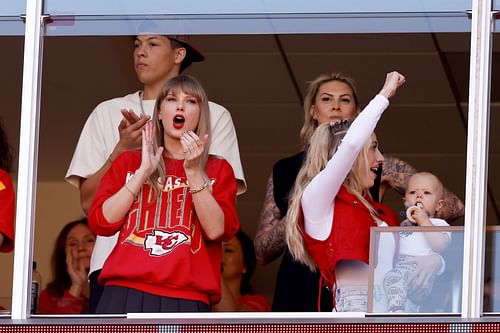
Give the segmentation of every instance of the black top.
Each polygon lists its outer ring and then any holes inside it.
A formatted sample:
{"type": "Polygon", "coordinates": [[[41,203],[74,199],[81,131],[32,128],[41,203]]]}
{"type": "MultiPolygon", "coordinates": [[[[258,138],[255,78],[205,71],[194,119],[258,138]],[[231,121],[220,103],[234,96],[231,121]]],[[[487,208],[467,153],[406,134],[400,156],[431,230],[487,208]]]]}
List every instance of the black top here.
{"type": "MultiPolygon", "coordinates": [[[[320,272],[311,272],[307,266],[295,261],[288,250],[286,248],[278,273],[273,298],[272,311],[293,312],[318,312],[318,301],[320,277],[320,272]]],[[[304,160],[305,152],[301,152],[293,156],[281,160],[274,164],[273,169],[274,198],[282,217],[286,215],[288,208],[288,200],[289,193],[292,189],[299,171],[304,160]]],[[[324,287],[321,290],[321,311],[332,311],[333,303],[332,292],[324,287]]]]}

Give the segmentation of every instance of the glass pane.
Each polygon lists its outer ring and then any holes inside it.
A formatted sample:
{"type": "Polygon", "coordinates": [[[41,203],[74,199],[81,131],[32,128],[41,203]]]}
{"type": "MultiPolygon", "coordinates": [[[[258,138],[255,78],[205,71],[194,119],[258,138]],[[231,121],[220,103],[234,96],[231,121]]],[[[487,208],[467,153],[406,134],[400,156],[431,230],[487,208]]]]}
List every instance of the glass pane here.
{"type": "Polygon", "coordinates": [[[470,26],[469,18],[465,12],[456,13],[438,13],[380,14],[376,13],[366,14],[335,13],[317,14],[257,14],[217,15],[213,14],[201,15],[181,15],[177,14],[125,16],[89,16],[59,15],[51,14],[52,22],[48,24],[46,32],[50,36],[79,35],[133,35],[141,32],[141,26],[145,20],[155,23],[157,33],[178,35],[193,34],[280,34],[307,33],[369,33],[416,32],[469,32],[470,26]]]}
{"type": "Polygon", "coordinates": [[[26,14],[26,1],[22,0],[3,0],[0,9],[0,35],[24,35],[24,25],[20,15],[26,14]]]}
{"type": "MultiPolygon", "coordinates": [[[[8,143],[12,150],[12,165],[10,173],[10,177],[13,183],[14,192],[16,190],[18,157],[20,116],[21,108],[22,70],[23,48],[24,38],[17,36],[0,36],[0,44],[10,51],[8,52],[2,52],[0,56],[0,66],[4,79],[0,84],[0,99],[5,103],[0,113],[0,123],[6,133],[8,143]]],[[[13,251],[2,247],[0,250],[0,279],[0,309],[5,309],[10,313],[12,292],[13,260],[13,251]],[[6,250],[9,252],[2,252],[6,250]]],[[[6,215],[10,210],[8,205],[3,201],[0,204],[2,208],[2,218],[0,222],[0,233],[10,233],[6,227],[6,215]]],[[[7,194],[12,190],[3,177],[0,180],[0,188],[2,201],[9,197],[7,194]]],[[[4,239],[4,246],[11,242],[4,239]]],[[[3,142],[0,151],[4,154],[3,142]]],[[[5,168],[0,165],[1,170],[5,168]]],[[[3,141],[3,134],[0,137],[3,141]]],[[[1,156],[3,161],[5,156],[1,156]]],[[[6,313],[2,310],[0,313],[6,313]]]]}
{"type": "Polygon", "coordinates": [[[4,0],[2,1],[2,5],[0,8],[0,16],[18,16],[22,14],[25,14],[26,10],[26,1],[18,0],[4,0]]]}
{"type": "Polygon", "coordinates": [[[500,243],[500,227],[496,225],[494,226],[489,226],[488,229],[486,243],[486,257],[485,266],[486,264],[485,274],[484,293],[483,306],[484,312],[489,312],[500,313],[500,257],[498,254],[500,243]]]}
{"type": "MultiPolygon", "coordinates": [[[[262,205],[264,190],[273,164],[280,159],[297,153],[300,148],[299,133],[303,120],[302,104],[307,84],[321,73],[342,72],[356,80],[360,101],[364,106],[380,88],[387,71],[398,68],[408,80],[379,124],[377,131],[382,150],[388,154],[397,156],[419,169],[435,172],[447,187],[462,199],[465,180],[465,128],[462,122],[460,105],[467,99],[469,33],[329,34],[320,34],[250,35],[191,35],[189,41],[206,56],[206,61],[192,65],[186,71],[200,79],[212,100],[226,107],[230,112],[237,131],[242,162],[249,187],[247,193],[238,198],[238,210],[243,228],[251,236],[255,235],[262,205]],[[425,130],[417,135],[409,132],[408,125],[418,118],[425,124],[425,130]],[[442,130],[444,122],[448,125],[445,135],[442,130]],[[456,167],[449,169],[450,162],[456,167]]],[[[137,79],[132,59],[133,39],[129,36],[67,36],[63,37],[46,37],[44,45],[44,53],[37,206],[35,257],[45,286],[51,280],[50,257],[57,234],[66,223],[81,216],[78,191],[63,180],[85,121],[96,106],[103,101],[135,92],[144,86],[137,79]]],[[[264,267],[258,267],[252,282],[255,290],[272,301],[279,259],[264,267]]],[[[383,199],[394,211],[400,212],[403,206],[400,196],[390,192],[383,199]]]]}
{"type": "Polygon", "coordinates": [[[485,251],[485,279],[484,292],[485,296],[483,304],[484,308],[484,312],[500,312],[499,298],[500,292],[498,285],[500,281],[500,275],[498,257],[497,253],[499,244],[498,235],[500,220],[499,200],[500,190],[500,173],[495,166],[499,161],[500,146],[498,130],[500,123],[499,113],[500,109],[500,95],[498,91],[500,75],[500,58],[499,54],[500,46],[500,34],[496,33],[493,36],[493,43],[491,83],[491,95],[489,131],[490,136],[489,141],[489,160],[488,177],[487,210],[487,222],[489,229],[485,251]]]}
{"type": "Polygon", "coordinates": [[[254,1],[236,2],[227,0],[208,3],[185,1],[175,3],[160,1],[149,1],[147,6],[137,1],[70,1],[50,0],[45,2],[44,13],[50,15],[53,21],[47,27],[47,35],[133,35],[138,33],[145,19],[155,23],[157,33],[170,34],[247,34],[337,33],[422,32],[464,32],[470,29],[466,11],[471,9],[471,0],[452,1],[438,1],[426,0],[407,2],[392,0],[374,2],[369,0],[363,0],[342,2],[320,1],[274,1],[270,2],[254,1]]]}
{"type": "Polygon", "coordinates": [[[362,12],[391,13],[406,12],[410,13],[419,12],[464,12],[471,9],[472,0],[444,0],[440,1],[426,0],[403,2],[396,0],[386,0],[375,2],[368,0],[356,0],[345,2],[333,2],[326,0],[318,0],[306,2],[299,0],[260,1],[252,0],[241,2],[237,2],[229,0],[221,0],[209,3],[192,0],[177,2],[167,2],[159,0],[148,1],[147,6],[137,0],[115,0],[103,2],[98,0],[81,1],[47,0],[45,4],[45,13],[61,15],[148,15],[154,13],[177,14],[245,14],[249,13],[262,14],[289,13],[358,13],[362,12]]]}
{"type": "Polygon", "coordinates": [[[389,228],[394,231],[384,231],[382,227],[372,232],[369,274],[369,301],[368,312],[377,313],[431,313],[435,314],[450,313],[460,313],[461,309],[463,257],[463,227],[405,227],[403,228],[389,228]],[[436,252],[440,255],[442,262],[437,265],[436,252]],[[432,241],[440,241],[432,246],[432,241]],[[443,245],[442,240],[449,243],[443,245]],[[394,249],[394,239],[397,244],[394,249]],[[439,248],[439,252],[434,251],[439,248]]]}

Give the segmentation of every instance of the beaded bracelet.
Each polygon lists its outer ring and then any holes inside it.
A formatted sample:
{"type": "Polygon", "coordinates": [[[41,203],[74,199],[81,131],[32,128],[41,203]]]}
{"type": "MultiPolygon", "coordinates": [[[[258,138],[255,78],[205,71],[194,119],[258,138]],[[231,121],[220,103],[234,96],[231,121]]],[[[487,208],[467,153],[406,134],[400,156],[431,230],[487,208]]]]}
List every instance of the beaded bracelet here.
{"type": "Polygon", "coordinates": [[[209,185],[209,182],[207,181],[206,180],[200,188],[192,188],[190,187],[189,191],[191,194],[195,194],[202,191],[203,190],[209,185]]]}

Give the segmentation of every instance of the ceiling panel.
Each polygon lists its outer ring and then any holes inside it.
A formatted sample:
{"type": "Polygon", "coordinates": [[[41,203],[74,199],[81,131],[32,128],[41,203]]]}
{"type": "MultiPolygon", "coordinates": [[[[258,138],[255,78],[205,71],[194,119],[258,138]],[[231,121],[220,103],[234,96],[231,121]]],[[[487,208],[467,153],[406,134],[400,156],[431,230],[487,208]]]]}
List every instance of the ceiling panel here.
{"type": "Polygon", "coordinates": [[[296,97],[285,66],[280,55],[272,53],[266,54],[241,54],[237,55],[229,54],[217,54],[206,60],[203,66],[197,66],[189,72],[198,77],[206,87],[210,99],[222,103],[280,103],[293,102],[297,101],[296,97]]]}
{"type": "Polygon", "coordinates": [[[384,113],[376,131],[383,150],[389,152],[420,154],[426,153],[433,154],[465,154],[466,150],[466,130],[459,117],[456,109],[450,106],[434,105],[411,106],[407,105],[403,106],[396,104],[390,106],[388,110],[384,113]]]}
{"type": "Polygon", "coordinates": [[[402,89],[397,94],[393,101],[400,103],[454,103],[454,99],[440,61],[436,54],[410,54],[370,54],[366,55],[360,54],[346,55],[338,54],[332,55],[316,54],[307,56],[290,54],[290,60],[298,82],[306,82],[312,80],[317,74],[332,72],[340,72],[354,78],[362,102],[367,103],[380,89],[384,82],[386,73],[396,69],[406,76],[407,81],[402,89]]]}
{"type": "Polygon", "coordinates": [[[300,148],[299,132],[303,121],[303,113],[299,103],[294,104],[276,104],[230,105],[231,110],[239,138],[240,148],[245,153],[257,154],[292,153],[300,148]]]}
{"type": "Polygon", "coordinates": [[[401,52],[406,53],[419,52],[417,53],[434,52],[435,48],[430,34],[327,34],[319,34],[315,35],[282,35],[279,37],[286,51],[288,52],[337,54],[340,53],[396,53],[401,52]]]}

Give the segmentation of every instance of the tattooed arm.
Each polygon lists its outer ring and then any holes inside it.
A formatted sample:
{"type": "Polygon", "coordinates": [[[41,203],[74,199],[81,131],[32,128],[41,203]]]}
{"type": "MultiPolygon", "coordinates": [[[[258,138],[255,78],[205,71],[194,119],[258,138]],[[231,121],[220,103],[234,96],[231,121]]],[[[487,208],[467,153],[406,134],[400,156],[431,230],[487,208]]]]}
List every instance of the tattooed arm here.
{"type": "MultiPolygon", "coordinates": [[[[385,158],[382,174],[382,184],[380,190],[380,198],[383,198],[384,191],[388,188],[392,188],[400,194],[404,195],[407,183],[410,176],[417,172],[417,170],[406,162],[394,157],[388,156],[384,156],[385,158]]],[[[437,217],[451,222],[464,215],[464,203],[453,193],[445,188],[444,191],[444,203],[443,207],[436,216],[437,217]]]]}
{"type": "Polygon", "coordinates": [[[285,225],[284,216],[282,220],[280,211],[276,204],[273,194],[274,190],[273,178],[272,173],[267,184],[266,193],[260,219],[259,226],[254,242],[257,261],[263,265],[270,263],[281,255],[286,247],[285,234],[285,225]]]}

